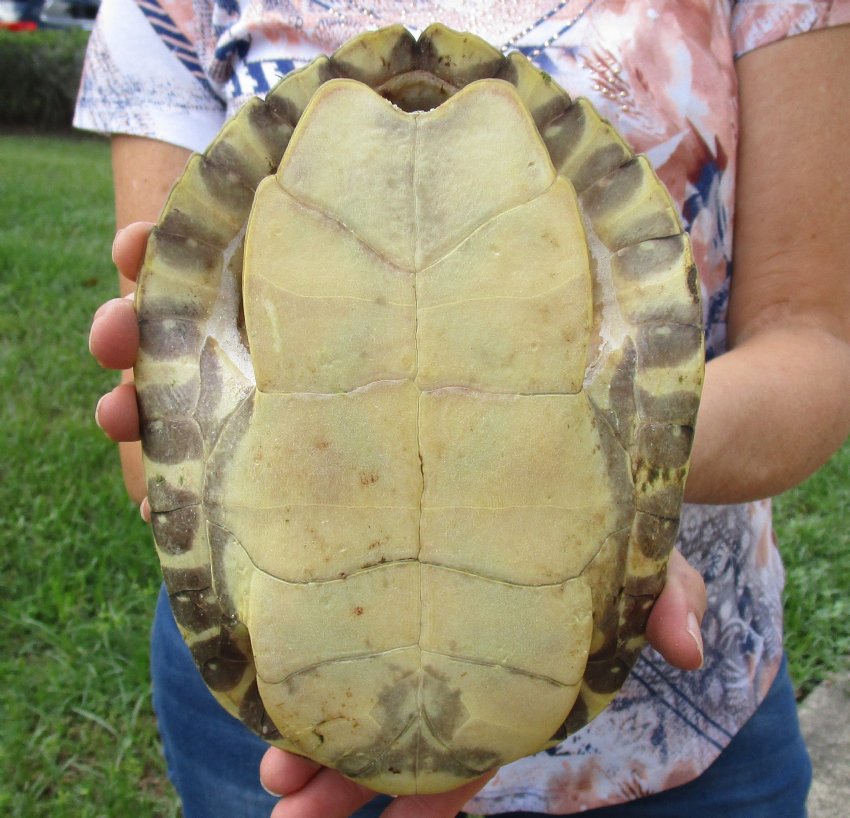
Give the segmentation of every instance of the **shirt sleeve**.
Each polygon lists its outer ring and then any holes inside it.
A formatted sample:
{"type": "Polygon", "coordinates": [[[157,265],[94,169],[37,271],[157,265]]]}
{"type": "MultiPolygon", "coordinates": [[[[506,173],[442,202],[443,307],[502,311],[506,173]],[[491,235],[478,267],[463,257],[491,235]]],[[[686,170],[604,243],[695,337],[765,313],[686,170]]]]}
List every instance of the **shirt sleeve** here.
{"type": "Polygon", "coordinates": [[[152,138],[197,151],[204,150],[225,121],[225,105],[217,89],[204,72],[195,42],[191,2],[161,3],[157,0],[103,0],[95,28],[90,38],[74,118],[74,127],[106,134],[127,134],[152,138]]]}
{"type": "Polygon", "coordinates": [[[754,49],[794,35],[843,24],[850,24],[850,0],[762,0],[733,0],[731,24],[736,58],[754,49]]]}

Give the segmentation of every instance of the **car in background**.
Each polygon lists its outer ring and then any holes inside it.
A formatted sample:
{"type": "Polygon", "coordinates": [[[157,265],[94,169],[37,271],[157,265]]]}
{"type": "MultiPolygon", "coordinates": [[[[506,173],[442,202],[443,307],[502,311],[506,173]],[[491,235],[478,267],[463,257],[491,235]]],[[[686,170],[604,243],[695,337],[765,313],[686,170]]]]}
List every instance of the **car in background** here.
{"type": "Polygon", "coordinates": [[[0,29],[15,31],[29,31],[38,28],[41,10],[44,0],[0,0],[0,29]]]}
{"type": "Polygon", "coordinates": [[[30,31],[37,28],[60,29],[75,29],[92,30],[101,0],[0,0],[0,29],[15,31],[30,31]]]}
{"type": "Polygon", "coordinates": [[[101,0],[41,0],[44,4],[40,14],[40,25],[45,28],[78,28],[90,31],[93,27],[101,0]]]}

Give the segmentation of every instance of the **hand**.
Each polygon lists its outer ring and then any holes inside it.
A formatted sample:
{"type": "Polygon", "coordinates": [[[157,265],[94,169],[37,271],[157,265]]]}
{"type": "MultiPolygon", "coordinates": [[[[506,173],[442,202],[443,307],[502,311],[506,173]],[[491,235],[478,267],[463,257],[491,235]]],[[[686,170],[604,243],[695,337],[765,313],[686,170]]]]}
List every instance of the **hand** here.
{"type": "MultiPolygon", "coordinates": [[[[273,818],[321,816],[325,818],[348,815],[374,797],[373,792],[309,760],[272,748],[266,753],[261,766],[261,779],[269,790],[288,797],[275,808],[273,818]]],[[[675,549],[669,560],[666,584],[648,619],[647,640],[671,665],[686,670],[698,669],[703,663],[703,650],[699,627],[706,607],[706,593],[702,578],[675,549]]],[[[139,334],[133,304],[125,297],[108,301],[96,312],[90,335],[90,349],[102,367],[125,370],[133,365],[138,350],[139,334]]],[[[397,798],[385,812],[386,818],[452,818],[494,773],[492,773],[450,792],[432,796],[405,796],[397,798]]],[[[96,413],[98,424],[115,441],[139,440],[139,420],[134,386],[125,382],[100,399],[96,413]]],[[[140,266],[151,224],[134,222],[117,235],[113,247],[113,258],[121,274],[134,282],[140,266]]],[[[145,501],[142,508],[143,516],[150,516],[145,501]]]]}
{"type": "MultiPolygon", "coordinates": [[[[375,792],[346,778],[339,773],[299,756],[270,747],[260,764],[260,778],[267,790],[283,797],[272,812],[271,818],[344,818],[374,798],[375,792]]],[[[463,807],[495,774],[494,770],[456,789],[441,794],[402,796],[396,798],[382,813],[382,818],[454,818],[463,807]]]]}

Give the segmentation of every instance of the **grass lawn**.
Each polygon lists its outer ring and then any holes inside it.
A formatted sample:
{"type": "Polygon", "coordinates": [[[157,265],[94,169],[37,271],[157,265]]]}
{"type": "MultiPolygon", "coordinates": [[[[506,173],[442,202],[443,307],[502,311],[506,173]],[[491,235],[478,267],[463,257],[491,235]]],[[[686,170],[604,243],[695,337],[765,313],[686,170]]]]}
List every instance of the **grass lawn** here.
{"type": "MultiPolygon", "coordinates": [[[[109,818],[177,815],[177,807],[165,781],[151,713],[147,669],[147,638],[159,574],[148,532],[123,494],[115,453],[91,420],[96,399],[113,381],[111,374],[100,372],[86,351],[90,315],[115,289],[115,275],[109,259],[112,225],[108,148],[102,141],[0,135],[0,391],[2,398],[0,446],[0,558],[2,562],[0,687],[3,691],[0,724],[0,815],[28,818],[109,818]]],[[[846,446],[813,480],[778,501],[778,534],[788,566],[788,644],[795,681],[804,692],[850,656],[850,447],[846,446]]]]}

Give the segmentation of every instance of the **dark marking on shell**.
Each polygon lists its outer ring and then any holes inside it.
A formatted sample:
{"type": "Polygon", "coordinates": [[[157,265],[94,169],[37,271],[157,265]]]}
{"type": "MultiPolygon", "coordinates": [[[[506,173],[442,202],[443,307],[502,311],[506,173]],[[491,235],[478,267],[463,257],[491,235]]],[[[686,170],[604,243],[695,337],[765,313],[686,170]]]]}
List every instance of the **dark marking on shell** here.
{"type": "Polygon", "coordinates": [[[647,470],[654,474],[659,470],[676,470],[687,466],[693,439],[693,427],[662,423],[645,423],[640,426],[636,436],[635,448],[632,459],[636,472],[647,470]]]}
{"type": "MultiPolygon", "coordinates": [[[[220,405],[225,394],[224,381],[218,345],[214,339],[208,338],[201,355],[200,362],[200,391],[194,415],[209,450],[215,447],[219,435],[229,416],[222,418],[222,410],[220,405]]],[[[253,388],[246,382],[241,393],[243,400],[252,392],[253,388]]],[[[237,387],[231,380],[229,389],[236,391],[237,387]]]]}
{"type": "Polygon", "coordinates": [[[612,492],[617,501],[617,507],[618,515],[613,527],[615,530],[630,526],[634,510],[633,505],[625,499],[634,496],[634,488],[628,454],[609,423],[605,414],[598,409],[591,400],[590,404],[595,416],[599,442],[606,461],[608,479],[612,487],[612,492]]]}
{"type": "Polygon", "coordinates": [[[643,368],[650,368],[662,367],[669,368],[681,366],[691,360],[700,348],[702,333],[698,327],[691,325],[664,323],[649,323],[638,326],[636,342],[638,365],[643,368]]]}
{"type": "Polygon", "coordinates": [[[679,523],[678,518],[666,518],[657,516],[639,511],[635,516],[632,538],[633,543],[639,548],[641,553],[649,559],[660,560],[666,557],[675,544],[679,523]]]}
{"type": "Polygon", "coordinates": [[[172,420],[160,419],[149,421],[142,426],[141,432],[146,454],[149,459],[158,463],[173,464],[200,458],[204,451],[203,440],[199,426],[194,420],[178,418],[172,420]]]}
{"type": "Polygon", "coordinates": [[[441,774],[455,777],[460,781],[500,765],[503,761],[500,756],[485,748],[448,749],[448,751],[436,751],[430,743],[420,740],[419,725],[413,722],[403,735],[380,755],[372,765],[355,773],[340,766],[341,771],[357,778],[369,778],[381,772],[400,775],[411,771],[413,758],[415,761],[415,771],[422,776],[441,774]]]}
{"type": "Polygon", "coordinates": [[[203,604],[203,599],[212,599],[212,596],[205,596],[205,593],[209,592],[212,581],[209,564],[205,563],[193,568],[173,568],[163,567],[162,571],[165,584],[168,591],[171,596],[191,593],[198,604],[203,604]]]}
{"type": "Polygon", "coordinates": [[[383,97],[397,107],[407,112],[422,111],[434,109],[456,93],[459,89],[445,82],[428,71],[418,71],[390,79],[377,89],[383,97]]]}
{"type": "MultiPolygon", "coordinates": [[[[592,184],[579,194],[582,204],[592,220],[602,219],[607,212],[622,212],[622,204],[635,197],[645,184],[647,175],[652,172],[645,158],[638,155],[592,184]]],[[[680,234],[681,230],[672,206],[657,205],[653,210],[646,202],[642,207],[629,211],[627,219],[617,219],[600,238],[612,252],[643,241],[648,237],[657,238],[680,234]]]]}
{"type": "Polygon", "coordinates": [[[241,624],[234,627],[222,627],[219,634],[203,639],[188,642],[194,660],[208,686],[216,692],[223,692],[234,689],[253,665],[249,636],[246,628],[241,624]]]}
{"type": "Polygon", "coordinates": [[[199,506],[190,506],[160,513],[154,511],[151,516],[151,523],[156,543],[159,549],[166,553],[175,555],[185,553],[191,549],[199,530],[200,522],[199,506]]]}
{"type": "Polygon", "coordinates": [[[655,597],[660,593],[663,588],[665,583],[666,572],[662,567],[656,574],[644,576],[636,576],[631,574],[627,574],[625,580],[625,593],[631,596],[650,596],[655,597]]]}
{"type": "Polygon", "coordinates": [[[590,399],[596,413],[606,421],[621,446],[627,449],[631,446],[633,437],[637,410],[635,397],[636,353],[634,343],[630,337],[626,337],[619,352],[619,361],[616,357],[618,353],[611,353],[605,364],[606,369],[613,364],[616,368],[607,385],[607,393],[599,396],[600,400],[608,400],[604,409],[596,400],[596,390],[593,386],[589,391],[590,399]]]}
{"type": "Polygon", "coordinates": [[[282,738],[281,734],[270,718],[261,697],[255,680],[245,693],[239,707],[239,717],[242,722],[265,740],[271,742],[282,738]]]}
{"type": "Polygon", "coordinates": [[[425,665],[423,669],[422,684],[422,697],[428,704],[424,709],[423,715],[433,735],[448,745],[459,728],[469,720],[469,713],[462,701],[460,690],[449,685],[441,678],[441,674],[436,669],[425,665]]]}
{"type": "Polygon", "coordinates": [[[270,174],[275,172],[287,147],[293,131],[292,125],[279,116],[278,112],[262,100],[262,103],[251,107],[248,114],[248,123],[253,135],[260,138],[266,150],[270,174]]]}
{"type": "Polygon", "coordinates": [[[195,377],[181,383],[152,383],[142,387],[137,387],[140,418],[143,425],[150,423],[153,419],[168,417],[191,416],[198,399],[199,389],[199,379],[195,377]]]}
{"type": "Polygon", "coordinates": [[[285,78],[269,92],[265,101],[276,116],[294,127],[298,122],[309,99],[312,94],[305,96],[301,84],[304,77],[304,71],[312,71],[317,86],[340,76],[337,69],[326,56],[322,55],[317,58],[304,69],[294,73],[285,78]]]}
{"type": "Polygon", "coordinates": [[[201,498],[192,491],[172,484],[159,475],[152,475],[147,482],[147,489],[149,502],[153,511],[159,513],[170,513],[188,506],[195,506],[201,502],[201,498]]]}
{"type": "Polygon", "coordinates": [[[613,694],[621,688],[630,670],[628,666],[618,658],[614,658],[601,661],[591,661],[587,664],[584,676],[584,681],[591,690],[600,694],[613,694]]]}
{"type": "Polygon", "coordinates": [[[253,415],[255,392],[251,391],[247,398],[230,415],[222,427],[216,447],[207,462],[205,485],[204,504],[210,518],[214,520],[218,519],[218,513],[223,504],[221,488],[224,482],[224,475],[229,465],[228,453],[231,449],[245,434],[250,425],[253,415]]]}
{"type": "Polygon", "coordinates": [[[397,735],[401,733],[410,718],[410,714],[416,712],[416,704],[418,700],[419,683],[419,674],[415,672],[404,676],[394,683],[388,684],[378,693],[376,703],[370,713],[378,723],[382,725],[384,734],[397,735]]]}
{"type": "Polygon", "coordinates": [[[226,580],[228,555],[244,553],[244,550],[236,537],[230,532],[213,522],[207,521],[207,534],[213,577],[220,605],[225,616],[232,622],[238,622],[238,613],[231,589],[226,580]]]}
{"type": "MultiPolygon", "coordinates": [[[[687,238],[682,234],[672,236],[652,239],[621,249],[611,257],[612,266],[616,275],[628,282],[641,282],[658,274],[659,270],[669,269],[678,264],[679,260],[689,252],[687,238]]],[[[657,307],[666,312],[669,305],[663,302],[657,307]]]]}
{"type": "Polygon", "coordinates": [[[209,203],[215,207],[225,207],[241,213],[250,211],[254,196],[254,189],[243,180],[242,173],[238,160],[228,156],[225,150],[214,152],[214,157],[201,156],[199,163],[199,176],[205,187],[207,193],[216,201],[209,203]]]}
{"type": "Polygon", "coordinates": [[[699,394],[692,390],[680,390],[663,394],[653,394],[641,388],[635,388],[635,394],[639,415],[644,418],[650,417],[658,421],[674,424],[680,424],[688,422],[695,417],[700,398],[699,394]]]}
{"type": "Polygon", "coordinates": [[[199,395],[194,415],[202,434],[210,449],[214,448],[220,429],[221,421],[216,413],[222,398],[224,382],[221,364],[218,354],[219,344],[214,338],[207,338],[200,357],[200,384],[199,395]]]}
{"type": "Polygon", "coordinates": [[[161,226],[153,227],[149,241],[149,246],[155,245],[156,255],[160,257],[166,266],[180,270],[187,275],[208,279],[217,278],[219,269],[222,263],[222,255],[220,250],[194,237],[188,237],[182,234],[170,233],[161,226]]]}
{"type": "MultiPolygon", "coordinates": [[[[586,101],[576,100],[559,116],[552,120],[541,132],[555,166],[560,168],[577,149],[590,126],[589,117],[593,115],[588,112],[586,101]]],[[[610,173],[627,161],[631,154],[623,144],[613,138],[609,140],[599,140],[593,150],[584,157],[580,167],[569,180],[579,194],[592,184],[610,173]]]]}
{"type": "Polygon", "coordinates": [[[388,50],[379,45],[380,54],[374,49],[374,39],[368,34],[353,43],[344,44],[329,58],[340,76],[351,78],[371,86],[378,86],[390,79],[417,69],[415,56],[416,46],[416,39],[403,25],[392,26],[396,41],[388,50]],[[363,52],[372,50],[373,59],[365,68],[361,68],[363,52]]]}
{"type": "Polygon", "coordinates": [[[692,264],[688,270],[686,279],[688,290],[694,300],[695,310],[697,317],[696,324],[702,327],[702,316],[700,306],[701,290],[698,269],[696,265],[692,264]]]}
{"type": "MultiPolygon", "coordinates": [[[[618,654],[621,661],[630,669],[634,667],[641,655],[646,644],[643,634],[638,634],[629,645],[624,641],[618,654]]],[[[654,599],[643,600],[646,606],[647,618],[651,611],[655,601],[654,599]]]]}
{"type": "MultiPolygon", "coordinates": [[[[689,241],[683,233],[644,241],[619,249],[611,258],[613,277],[625,285],[640,286],[656,280],[660,272],[669,277],[680,266],[683,259],[690,257],[689,241]]],[[[662,298],[650,298],[631,305],[632,311],[625,315],[632,323],[658,322],[701,325],[700,295],[695,265],[690,264],[687,271],[687,297],[682,293],[682,299],[678,301],[662,298]]]]}
{"type": "Polygon", "coordinates": [[[632,463],[635,485],[637,490],[636,501],[638,509],[663,517],[673,518],[678,515],[693,437],[693,429],[689,426],[658,423],[645,423],[639,428],[632,454],[632,463]]]}
{"type": "Polygon", "coordinates": [[[552,737],[550,741],[554,743],[558,743],[585,726],[588,722],[589,718],[589,711],[581,693],[580,693],[565,721],[552,737]]]}
{"type": "Polygon", "coordinates": [[[163,232],[178,236],[189,236],[200,242],[211,246],[220,251],[225,251],[228,242],[220,237],[215,227],[210,228],[202,216],[198,216],[176,208],[171,208],[163,216],[159,223],[159,228],[163,232]]]}
{"type": "Polygon", "coordinates": [[[161,319],[139,321],[140,337],[140,350],[158,360],[172,360],[197,354],[201,346],[201,330],[199,325],[195,320],[178,318],[165,318],[161,319]]]}
{"type": "MultiPolygon", "coordinates": [[[[623,644],[631,639],[643,639],[648,618],[655,601],[655,595],[649,596],[641,596],[623,595],[620,628],[620,639],[623,644]]],[[[625,655],[624,648],[621,648],[618,655],[623,659],[625,655]]]]}
{"type": "Polygon", "coordinates": [[[493,76],[506,81],[519,88],[525,72],[535,73],[537,81],[542,79],[546,86],[548,92],[547,96],[540,95],[535,99],[536,105],[528,109],[538,129],[543,129],[546,124],[562,114],[568,109],[572,102],[568,95],[556,84],[552,82],[551,78],[532,65],[525,56],[515,51],[506,58],[493,76]]]}
{"type": "Polygon", "coordinates": [[[630,536],[630,528],[625,528],[611,534],[582,573],[591,588],[593,604],[593,617],[595,630],[604,634],[604,642],[596,647],[590,657],[594,661],[615,656],[618,644],[619,608],[618,601],[622,594],[630,536]]]}
{"type": "Polygon", "coordinates": [[[195,634],[202,633],[221,624],[221,615],[216,602],[214,593],[210,587],[200,590],[186,590],[170,595],[170,603],[175,619],[183,629],[195,634]]]}
{"type": "MultiPolygon", "coordinates": [[[[459,56],[450,56],[441,49],[440,42],[446,34],[440,28],[431,26],[422,34],[415,46],[415,57],[418,68],[431,73],[443,81],[459,89],[477,80],[494,77],[507,59],[499,51],[476,38],[465,38],[461,34],[464,44],[470,45],[469,52],[461,52],[459,56]]],[[[452,46],[457,47],[457,41],[453,41],[452,46]]]]}
{"type": "Polygon", "coordinates": [[[250,143],[252,155],[247,155],[245,145],[246,140],[234,136],[230,138],[219,138],[211,145],[206,154],[214,164],[239,178],[241,185],[254,190],[263,177],[274,174],[293,132],[292,125],[280,117],[274,109],[258,98],[254,98],[243,107],[241,117],[244,121],[244,131],[251,135],[250,143]]]}
{"type": "Polygon", "coordinates": [[[644,484],[642,490],[636,497],[637,508],[642,511],[660,516],[671,516],[677,514],[681,506],[683,495],[683,486],[679,484],[662,483],[658,485],[644,484]]]}

